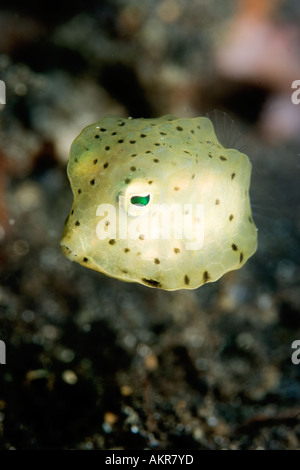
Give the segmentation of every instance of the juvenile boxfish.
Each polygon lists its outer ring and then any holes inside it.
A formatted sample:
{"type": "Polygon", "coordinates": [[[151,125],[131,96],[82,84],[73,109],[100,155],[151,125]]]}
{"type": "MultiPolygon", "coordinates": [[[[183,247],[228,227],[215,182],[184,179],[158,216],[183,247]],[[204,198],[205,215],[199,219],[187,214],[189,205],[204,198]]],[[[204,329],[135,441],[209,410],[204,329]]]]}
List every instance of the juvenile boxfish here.
{"type": "Polygon", "coordinates": [[[257,249],[257,230],[252,218],[249,195],[249,189],[252,166],[247,156],[239,150],[224,147],[217,137],[212,121],[208,117],[188,118],[178,118],[168,115],[154,119],[130,119],[108,116],[85,128],[72,144],[67,171],[74,197],[72,208],[65,225],[61,246],[65,255],[71,260],[112,277],[167,290],[194,289],[208,282],[215,281],[229,271],[239,269],[257,249]]]}

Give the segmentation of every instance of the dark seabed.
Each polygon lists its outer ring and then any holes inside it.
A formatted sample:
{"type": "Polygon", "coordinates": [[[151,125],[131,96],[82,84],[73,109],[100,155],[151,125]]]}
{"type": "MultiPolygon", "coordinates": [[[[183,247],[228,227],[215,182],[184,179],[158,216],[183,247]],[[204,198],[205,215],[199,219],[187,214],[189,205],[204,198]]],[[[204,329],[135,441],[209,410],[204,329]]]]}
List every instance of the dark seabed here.
{"type": "Polygon", "coordinates": [[[0,449],[296,449],[300,447],[300,364],[292,363],[292,343],[300,338],[300,104],[292,104],[292,82],[300,79],[300,7],[298,1],[152,0],[115,0],[91,1],[87,7],[75,0],[72,10],[61,2],[42,3],[33,1],[25,6],[22,1],[2,1],[0,13],[0,79],[6,83],[6,104],[0,105],[0,339],[6,344],[6,364],[0,364],[0,449]],[[59,241],[73,198],[65,170],[70,144],[83,128],[107,114],[137,117],[156,117],[170,113],[180,117],[200,116],[213,109],[221,109],[230,115],[241,129],[253,167],[251,193],[254,220],[258,228],[258,250],[242,269],[227,274],[218,281],[191,291],[166,292],[112,279],[69,261],[61,252],[59,241]]]}

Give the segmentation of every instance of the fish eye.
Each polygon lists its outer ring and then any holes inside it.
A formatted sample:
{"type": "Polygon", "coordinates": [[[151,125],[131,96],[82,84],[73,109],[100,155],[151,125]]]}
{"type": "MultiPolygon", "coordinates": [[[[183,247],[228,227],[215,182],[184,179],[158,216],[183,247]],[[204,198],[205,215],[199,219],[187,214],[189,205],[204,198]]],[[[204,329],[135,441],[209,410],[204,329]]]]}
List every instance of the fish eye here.
{"type": "Polygon", "coordinates": [[[142,207],[147,206],[150,200],[150,194],[146,196],[134,196],[130,198],[131,204],[132,204],[138,207],[142,207]]]}
{"type": "Polygon", "coordinates": [[[159,194],[154,190],[156,189],[152,187],[150,192],[148,183],[141,179],[136,180],[132,181],[121,189],[117,196],[118,204],[119,208],[127,213],[131,217],[143,217],[147,215],[149,211],[153,208],[153,202],[157,202],[159,194]]]}

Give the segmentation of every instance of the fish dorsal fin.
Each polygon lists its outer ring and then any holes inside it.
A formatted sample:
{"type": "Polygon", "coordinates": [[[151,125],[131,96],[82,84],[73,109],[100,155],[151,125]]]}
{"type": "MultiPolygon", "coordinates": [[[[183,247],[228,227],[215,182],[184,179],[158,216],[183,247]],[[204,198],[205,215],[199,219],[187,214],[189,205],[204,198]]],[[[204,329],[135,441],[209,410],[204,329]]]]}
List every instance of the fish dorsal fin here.
{"type": "Polygon", "coordinates": [[[215,133],[219,141],[224,148],[231,149],[236,149],[243,153],[246,149],[246,145],[243,137],[241,133],[237,127],[235,123],[225,112],[218,110],[213,110],[206,113],[206,117],[208,117],[212,122],[214,127],[215,133]]]}

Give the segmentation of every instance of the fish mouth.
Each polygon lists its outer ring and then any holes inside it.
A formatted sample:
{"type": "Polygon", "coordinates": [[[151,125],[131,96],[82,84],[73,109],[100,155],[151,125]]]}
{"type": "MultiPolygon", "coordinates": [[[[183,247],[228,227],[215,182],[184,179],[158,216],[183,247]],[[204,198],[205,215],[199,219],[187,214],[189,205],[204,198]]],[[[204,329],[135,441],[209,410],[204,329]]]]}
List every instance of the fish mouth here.
{"type": "Polygon", "coordinates": [[[78,256],[77,255],[74,251],[67,243],[62,240],[60,244],[61,248],[62,251],[65,256],[72,261],[76,261],[78,260],[78,256]]]}

